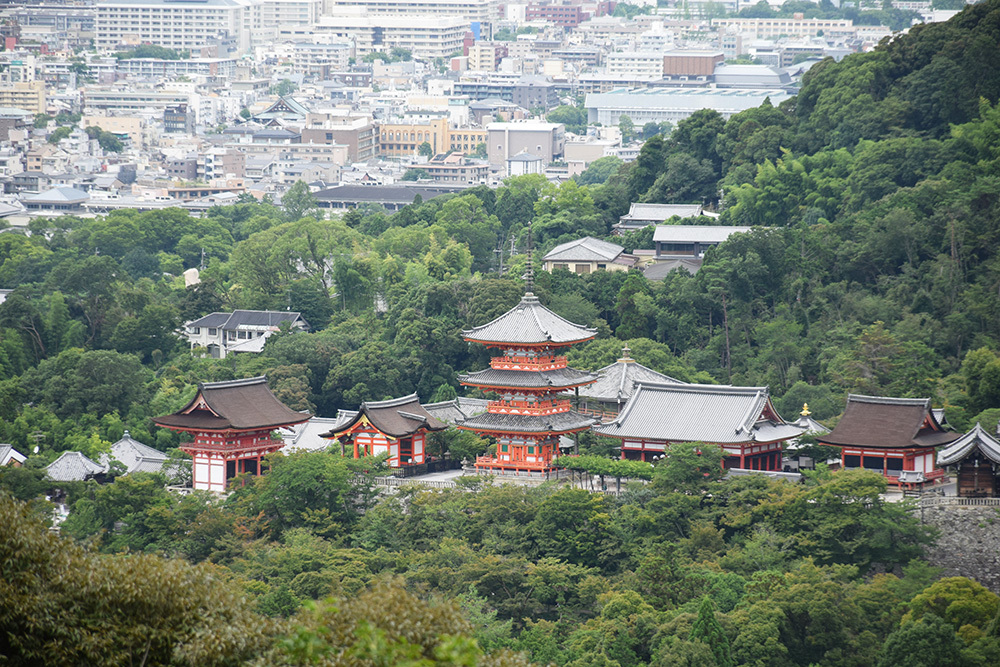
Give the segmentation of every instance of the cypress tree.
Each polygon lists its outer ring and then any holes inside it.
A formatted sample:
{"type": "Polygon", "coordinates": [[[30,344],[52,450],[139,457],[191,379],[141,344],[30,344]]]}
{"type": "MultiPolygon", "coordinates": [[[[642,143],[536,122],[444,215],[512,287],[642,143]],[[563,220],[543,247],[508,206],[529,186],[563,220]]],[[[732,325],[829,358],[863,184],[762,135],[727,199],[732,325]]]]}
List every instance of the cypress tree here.
{"type": "Polygon", "coordinates": [[[719,667],[733,667],[733,662],[731,657],[729,640],[724,630],[715,617],[715,607],[710,597],[705,595],[699,609],[698,616],[694,623],[689,637],[689,641],[700,641],[707,644],[711,648],[719,667]]]}

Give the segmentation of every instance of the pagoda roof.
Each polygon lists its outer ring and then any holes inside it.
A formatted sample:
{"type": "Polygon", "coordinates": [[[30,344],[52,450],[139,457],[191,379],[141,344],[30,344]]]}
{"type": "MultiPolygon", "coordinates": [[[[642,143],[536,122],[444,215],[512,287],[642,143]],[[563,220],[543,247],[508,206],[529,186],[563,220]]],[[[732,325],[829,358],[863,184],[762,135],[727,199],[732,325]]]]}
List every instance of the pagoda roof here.
{"type": "Polygon", "coordinates": [[[980,452],[987,458],[995,463],[1000,463],[1000,440],[983,429],[978,421],[973,429],[939,451],[937,457],[937,465],[952,465],[966,458],[976,450],[980,452]]]}
{"type": "Polygon", "coordinates": [[[951,443],[959,438],[959,434],[945,431],[931,411],[931,402],[929,398],[891,398],[849,394],[845,411],[833,431],[818,438],[821,443],[840,446],[852,446],[882,449],[895,449],[919,447],[934,447],[951,443]]]}
{"type": "Polygon", "coordinates": [[[581,326],[568,321],[542,305],[534,294],[527,292],[516,306],[487,324],[463,331],[462,335],[466,340],[486,344],[497,343],[515,345],[571,344],[588,340],[596,336],[596,329],[581,326]]]}
{"type": "Polygon", "coordinates": [[[486,412],[466,420],[458,424],[459,428],[480,432],[497,433],[567,433],[586,429],[592,426],[597,420],[572,411],[537,416],[533,415],[501,414],[486,412]]]}
{"type": "Polygon", "coordinates": [[[644,382],[685,384],[676,379],[651,369],[637,362],[628,355],[629,350],[625,347],[622,357],[615,362],[596,371],[598,380],[585,390],[580,392],[581,396],[605,402],[623,402],[632,396],[636,385],[644,382]]]}
{"type": "Polygon", "coordinates": [[[448,425],[431,415],[420,403],[418,395],[414,393],[403,397],[379,402],[363,402],[355,415],[321,436],[327,438],[335,438],[351,429],[364,418],[382,433],[393,438],[399,438],[409,436],[421,430],[438,431],[446,429],[448,425]]]}
{"type": "Polygon", "coordinates": [[[790,439],[801,434],[802,430],[783,421],[772,406],[767,387],[737,387],[725,385],[711,385],[643,382],[637,385],[635,392],[617,418],[593,429],[599,434],[622,438],[675,442],[744,443],[753,441],[768,442],[790,439]]]}
{"type": "Polygon", "coordinates": [[[541,371],[520,370],[487,368],[470,374],[459,376],[459,381],[465,385],[506,388],[543,389],[563,389],[588,384],[597,380],[596,376],[586,371],[570,368],[564,368],[541,371]]]}
{"type": "Polygon", "coordinates": [[[154,423],[164,427],[183,430],[254,430],[285,427],[307,421],[311,415],[294,411],[283,404],[270,392],[265,375],[246,379],[198,384],[198,392],[189,404],[179,411],[169,415],[154,418],[154,423]]]}

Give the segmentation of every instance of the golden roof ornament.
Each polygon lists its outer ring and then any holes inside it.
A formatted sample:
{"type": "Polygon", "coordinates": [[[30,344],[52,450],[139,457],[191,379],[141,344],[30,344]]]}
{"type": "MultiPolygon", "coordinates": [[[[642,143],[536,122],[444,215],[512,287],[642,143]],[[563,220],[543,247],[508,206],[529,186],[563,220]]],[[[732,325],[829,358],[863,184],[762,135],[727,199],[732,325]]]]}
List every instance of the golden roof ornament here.
{"type": "Polygon", "coordinates": [[[808,403],[804,403],[803,408],[800,414],[801,414],[802,417],[808,417],[811,413],[808,406],[808,403]]]}

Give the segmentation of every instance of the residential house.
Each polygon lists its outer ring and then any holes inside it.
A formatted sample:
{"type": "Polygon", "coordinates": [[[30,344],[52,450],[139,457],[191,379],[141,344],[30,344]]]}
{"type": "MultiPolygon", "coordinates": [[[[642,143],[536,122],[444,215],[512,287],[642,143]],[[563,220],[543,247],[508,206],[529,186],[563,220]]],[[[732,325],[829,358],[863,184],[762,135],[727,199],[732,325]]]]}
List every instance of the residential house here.
{"type": "Polygon", "coordinates": [[[618,271],[626,271],[636,266],[638,259],[635,255],[625,253],[622,246],[591,237],[585,237],[556,246],[543,257],[543,269],[547,271],[562,268],[578,274],[588,274],[599,270],[618,271]]]}
{"type": "Polygon", "coordinates": [[[273,311],[237,310],[230,313],[216,312],[185,324],[183,332],[192,349],[199,347],[206,348],[213,358],[225,358],[229,353],[240,352],[260,352],[267,337],[279,329],[281,325],[287,323],[293,330],[309,330],[309,325],[299,312],[273,311]]]}

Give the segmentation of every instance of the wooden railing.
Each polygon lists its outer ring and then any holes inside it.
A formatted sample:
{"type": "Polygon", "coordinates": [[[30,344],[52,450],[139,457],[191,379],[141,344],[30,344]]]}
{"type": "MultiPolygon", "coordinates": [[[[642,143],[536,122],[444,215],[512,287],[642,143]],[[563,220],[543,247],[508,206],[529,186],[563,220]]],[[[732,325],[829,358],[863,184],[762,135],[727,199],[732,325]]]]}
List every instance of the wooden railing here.
{"type": "Polygon", "coordinates": [[[553,468],[552,464],[543,462],[513,461],[502,460],[498,458],[489,456],[478,456],[476,459],[476,467],[515,469],[541,471],[547,470],[553,468]]]}
{"type": "Polygon", "coordinates": [[[1000,507],[1000,498],[996,497],[973,498],[969,497],[947,496],[932,496],[930,497],[923,497],[916,499],[921,508],[939,507],[948,506],[963,506],[968,507],[987,506],[1000,507]]]}
{"type": "Polygon", "coordinates": [[[387,477],[375,477],[372,482],[377,486],[387,488],[397,488],[405,486],[422,486],[428,488],[454,488],[457,486],[453,480],[422,480],[411,478],[387,477]]]}

